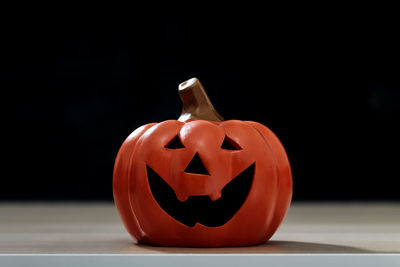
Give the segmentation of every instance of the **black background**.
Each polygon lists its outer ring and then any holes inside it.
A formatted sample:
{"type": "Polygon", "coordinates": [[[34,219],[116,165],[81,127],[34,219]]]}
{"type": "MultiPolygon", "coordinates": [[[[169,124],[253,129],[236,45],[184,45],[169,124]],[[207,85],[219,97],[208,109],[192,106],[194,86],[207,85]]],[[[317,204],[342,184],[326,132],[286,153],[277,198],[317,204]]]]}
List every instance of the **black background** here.
{"type": "Polygon", "coordinates": [[[255,120],[265,124],[279,136],[287,151],[294,172],[294,200],[399,200],[399,135],[400,65],[399,18],[392,8],[364,10],[360,8],[303,6],[271,7],[230,6],[220,7],[153,7],[149,9],[130,7],[35,6],[4,7],[1,19],[1,45],[0,80],[1,84],[3,173],[1,177],[0,198],[4,200],[57,199],[112,199],[112,173],[115,156],[123,140],[136,128],[146,123],[178,118],[181,108],[177,85],[190,77],[199,77],[218,111],[227,119],[255,120]]]}

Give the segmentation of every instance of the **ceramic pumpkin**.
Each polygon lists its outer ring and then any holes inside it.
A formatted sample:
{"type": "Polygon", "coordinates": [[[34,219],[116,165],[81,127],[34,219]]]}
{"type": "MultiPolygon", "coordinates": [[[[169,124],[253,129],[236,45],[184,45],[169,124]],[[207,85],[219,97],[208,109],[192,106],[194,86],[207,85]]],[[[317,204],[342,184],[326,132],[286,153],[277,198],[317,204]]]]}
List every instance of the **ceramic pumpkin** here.
{"type": "Polygon", "coordinates": [[[179,119],[147,124],[137,129],[124,141],[115,161],[113,184],[114,199],[121,218],[127,230],[138,242],[163,246],[214,247],[222,246],[247,246],[265,242],[274,234],[284,217],[290,204],[292,193],[292,181],[290,165],[284,149],[277,137],[266,127],[256,122],[233,120],[224,121],[212,105],[199,81],[194,78],[180,84],[179,91],[183,104],[183,112],[179,119]]]}

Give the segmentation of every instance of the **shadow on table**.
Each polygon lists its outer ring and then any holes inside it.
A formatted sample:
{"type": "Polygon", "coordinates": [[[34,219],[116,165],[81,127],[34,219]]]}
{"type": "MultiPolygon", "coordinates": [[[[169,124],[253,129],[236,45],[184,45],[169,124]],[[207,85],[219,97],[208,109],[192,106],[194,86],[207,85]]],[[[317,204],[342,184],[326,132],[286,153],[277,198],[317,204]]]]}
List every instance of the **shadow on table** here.
{"type": "Polygon", "coordinates": [[[165,247],[152,246],[150,245],[136,244],[134,245],[142,250],[148,250],[148,252],[154,251],[166,253],[239,253],[367,253],[372,251],[353,247],[338,245],[323,244],[319,243],[303,242],[281,241],[269,241],[269,242],[258,245],[246,247],[235,247],[213,248],[187,248],[165,247]]]}

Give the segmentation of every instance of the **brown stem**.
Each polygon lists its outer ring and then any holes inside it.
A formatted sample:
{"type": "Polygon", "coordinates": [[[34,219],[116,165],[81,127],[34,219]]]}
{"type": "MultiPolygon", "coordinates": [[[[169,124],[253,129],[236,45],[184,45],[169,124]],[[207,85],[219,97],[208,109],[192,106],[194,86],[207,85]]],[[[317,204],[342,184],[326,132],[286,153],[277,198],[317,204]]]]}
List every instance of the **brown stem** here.
{"type": "Polygon", "coordinates": [[[178,119],[179,121],[198,120],[223,121],[222,117],[215,109],[212,104],[199,80],[196,78],[192,78],[184,82],[179,85],[179,92],[183,105],[182,113],[178,119]]]}

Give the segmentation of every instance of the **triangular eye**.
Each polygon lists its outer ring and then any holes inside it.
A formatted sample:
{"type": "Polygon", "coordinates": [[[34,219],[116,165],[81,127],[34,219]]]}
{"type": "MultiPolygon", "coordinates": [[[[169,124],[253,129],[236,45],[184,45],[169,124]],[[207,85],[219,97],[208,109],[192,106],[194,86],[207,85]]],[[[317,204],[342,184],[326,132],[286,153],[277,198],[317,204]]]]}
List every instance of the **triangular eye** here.
{"type": "Polygon", "coordinates": [[[222,149],[231,150],[241,150],[242,148],[235,142],[230,138],[227,136],[226,136],[221,146],[222,149]]]}
{"type": "Polygon", "coordinates": [[[177,149],[184,148],[184,147],[178,135],[176,135],[165,147],[165,148],[172,149],[177,149]]]}

